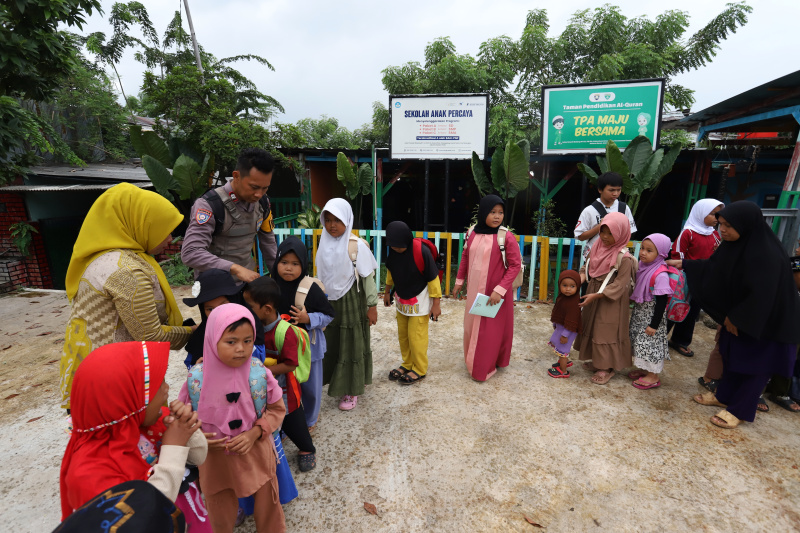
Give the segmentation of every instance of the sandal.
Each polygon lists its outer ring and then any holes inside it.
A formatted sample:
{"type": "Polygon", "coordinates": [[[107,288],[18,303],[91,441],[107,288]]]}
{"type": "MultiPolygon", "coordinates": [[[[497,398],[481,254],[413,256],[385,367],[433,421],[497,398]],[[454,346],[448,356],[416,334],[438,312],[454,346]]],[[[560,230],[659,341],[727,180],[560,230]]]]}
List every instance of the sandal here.
{"type": "Polygon", "coordinates": [[[719,382],[719,380],[714,379],[708,380],[710,381],[705,381],[704,377],[698,377],[698,383],[703,387],[712,393],[715,393],[719,382]]]}
{"type": "Polygon", "coordinates": [[[553,378],[569,378],[571,374],[569,371],[562,371],[559,365],[555,367],[548,368],[548,374],[553,378]]]}
{"type": "Polygon", "coordinates": [[[693,398],[694,401],[702,405],[715,406],[726,407],[726,405],[719,402],[714,394],[710,392],[707,392],[701,395],[695,395],[693,398]]]}
{"type": "Polygon", "coordinates": [[[590,378],[593,383],[600,385],[608,384],[608,382],[616,373],[612,370],[612,371],[599,370],[594,373],[594,375],[590,378]]]}
{"type": "Polygon", "coordinates": [[[391,381],[395,381],[399,379],[410,371],[401,366],[396,369],[391,370],[387,378],[391,381]]]}
{"type": "Polygon", "coordinates": [[[425,378],[426,375],[419,376],[415,371],[409,371],[405,374],[399,378],[399,385],[411,385],[425,378]],[[415,377],[408,376],[409,374],[414,374],[415,377]]]}
{"type": "Polygon", "coordinates": [[[686,357],[694,357],[694,352],[687,347],[689,346],[682,346],[670,340],[668,343],[668,345],[680,354],[686,357]]]}
{"type": "Polygon", "coordinates": [[[634,370],[630,372],[629,371],[628,377],[633,380],[638,380],[647,375],[648,373],[647,371],[639,370],[634,370]]]}
{"type": "Polygon", "coordinates": [[[790,398],[791,397],[785,396],[781,397],[774,394],[769,394],[768,397],[769,400],[790,412],[800,412],[800,405],[790,398]]]}
{"type": "MultiPolygon", "coordinates": [[[[551,368],[560,368],[560,364],[561,363],[557,362],[553,364],[552,363],[551,368]]],[[[568,361],[567,365],[567,368],[572,367],[574,363],[572,361],[568,361]]]]}
{"type": "Polygon", "coordinates": [[[711,423],[719,427],[726,429],[733,429],[737,427],[741,421],[736,417],[726,410],[722,410],[710,419],[711,423]]]}
{"type": "Polygon", "coordinates": [[[655,382],[649,382],[643,381],[640,379],[633,382],[632,385],[636,388],[640,390],[647,390],[659,387],[661,385],[660,380],[655,382]]]}
{"type": "Polygon", "coordinates": [[[314,452],[309,454],[300,454],[298,457],[299,470],[302,472],[306,472],[311,470],[316,467],[316,457],[314,452]]]}
{"type": "Polygon", "coordinates": [[[762,412],[769,412],[770,409],[763,395],[761,395],[758,399],[757,408],[756,406],[757,411],[762,412]]]}

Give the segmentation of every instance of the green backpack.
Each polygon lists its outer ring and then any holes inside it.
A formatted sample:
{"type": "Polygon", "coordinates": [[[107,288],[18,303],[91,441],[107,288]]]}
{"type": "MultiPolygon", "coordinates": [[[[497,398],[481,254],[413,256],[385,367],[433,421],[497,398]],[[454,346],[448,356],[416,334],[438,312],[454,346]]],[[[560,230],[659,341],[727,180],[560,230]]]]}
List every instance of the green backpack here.
{"type": "Polygon", "coordinates": [[[297,358],[298,360],[298,366],[293,372],[299,384],[307,381],[309,377],[311,362],[311,346],[308,332],[303,328],[294,325],[285,320],[280,320],[276,326],[275,337],[277,352],[265,348],[266,355],[278,355],[282,350],[287,331],[291,328],[296,331],[299,341],[297,358]]]}

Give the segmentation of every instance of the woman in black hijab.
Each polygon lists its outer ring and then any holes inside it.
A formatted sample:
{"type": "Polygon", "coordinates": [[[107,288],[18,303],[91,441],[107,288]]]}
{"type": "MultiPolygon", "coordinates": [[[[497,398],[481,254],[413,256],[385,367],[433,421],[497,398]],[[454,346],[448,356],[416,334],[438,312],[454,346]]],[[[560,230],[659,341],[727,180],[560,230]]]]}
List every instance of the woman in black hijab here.
{"type": "Polygon", "coordinates": [[[727,407],[711,419],[712,424],[725,428],[734,428],[743,420],[753,422],[758,400],[771,375],[791,376],[797,345],[800,340],[800,300],[793,280],[788,257],[780,242],[764,221],[760,208],[752,202],[741,201],[730,204],[717,214],[723,241],[709,260],[669,261],[684,269],[692,298],[697,298],[711,317],[723,326],[719,343],[724,365],[723,375],[716,392],[695,396],[697,403],[727,407]]]}
{"type": "Polygon", "coordinates": [[[423,243],[418,243],[423,262],[422,272],[418,267],[414,255],[414,240],[412,232],[404,222],[396,221],[388,225],[386,231],[387,243],[391,249],[386,261],[387,272],[386,287],[384,291],[384,306],[391,306],[390,291],[393,285],[396,291],[398,334],[403,363],[389,373],[389,379],[393,381],[397,380],[401,385],[410,385],[424,378],[428,370],[428,319],[438,320],[441,313],[440,306],[441,290],[436,263],[431,250],[423,243]]]}
{"type": "Polygon", "coordinates": [[[327,346],[323,330],[333,320],[335,313],[319,281],[315,280],[310,285],[301,309],[295,307],[296,295],[308,268],[308,253],[304,244],[298,237],[290,236],[282,241],[277,251],[277,256],[270,275],[276,281],[281,293],[280,305],[278,309],[279,314],[290,317],[292,323],[305,328],[309,333],[311,344],[311,366],[308,380],[301,384],[302,398],[307,426],[312,429],[317,423],[320,408],[322,383],[322,363],[327,346]]]}

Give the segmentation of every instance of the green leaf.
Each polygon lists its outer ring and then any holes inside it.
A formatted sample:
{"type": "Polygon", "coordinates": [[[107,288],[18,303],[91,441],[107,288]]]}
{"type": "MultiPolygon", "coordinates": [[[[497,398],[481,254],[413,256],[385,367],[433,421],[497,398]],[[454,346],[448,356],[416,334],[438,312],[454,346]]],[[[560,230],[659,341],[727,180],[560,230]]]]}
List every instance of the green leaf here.
{"type": "MultiPolygon", "coordinates": [[[[628,166],[624,160],[620,151],[616,144],[612,141],[608,141],[606,149],[606,153],[610,171],[617,173],[624,177],[631,175],[628,166]]],[[[623,193],[628,193],[623,189],[623,193]]]]}
{"type": "Polygon", "coordinates": [[[682,146],[680,142],[676,142],[668,149],[656,170],[657,179],[660,181],[661,178],[672,170],[675,162],[680,153],[682,146]]]}
{"type": "Polygon", "coordinates": [[[156,189],[156,191],[170,201],[173,201],[173,197],[169,191],[177,189],[178,185],[169,170],[158,160],[146,154],[142,158],[142,164],[148,176],[156,189]]]}
{"type": "Polygon", "coordinates": [[[372,190],[373,178],[373,174],[372,169],[370,164],[364,162],[358,169],[357,176],[357,180],[360,187],[360,191],[362,195],[366,195],[371,194],[372,190]]]}
{"type": "Polygon", "coordinates": [[[492,184],[487,178],[482,161],[475,151],[472,154],[471,166],[474,179],[477,186],[482,197],[492,192],[492,184]]]}
{"type": "Polygon", "coordinates": [[[177,190],[181,200],[188,200],[200,196],[204,188],[202,181],[200,165],[192,158],[184,154],[179,156],[175,163],[172,176],[177,185],[177,190]]]}
{"type": "Polygon", "coordinates": [[[596,184],[598,177],[597,173],[589,166],[582,163],[577,164],[578,169],[587,179],[592,185],[596,184]]]}
{"type": "Polygon", "coordinates": [[[509,141],[507,144],[504,156],[504,167],[506,179],[505,180],[508,186],[507,194],[509,198],[516,196],[517,192],[527,189],[529,182],[529,166],[528,161],[523,151],[520,146],[509,141]]]}
{"type": "Polygon", "coordinates": [[[605,156],[597,155],[596,158],[600,171],[601,174],[608,172],[609,172],[609,167],[607,159],[605,156]]]}
{"type": "Polygon", "coordinates": [[[200,173],[202,181],[202,185],[204,189],[208,187],[209,179],[214,172],[215,164],[215,159],[213,154],[209,153],[206,154],[201,166],[201,171],[200,173]]]}
{"type": "Polygon", "coordinates": [[[501,148],[497,148],[493,154],[491,164],[491,170],[492,182],[495,190],[498,191],[501,197],[505,198],[507,192],[506,190],[504,161],[505,157],[505,151],[501,148]]]}
{"type": "Polygon", "coordinates": [[[631,194],[639,195],[644,191],[654,186],[658,181],[660,177],[655,174],[664,156],[664,152],[663,149],[658,149],[650,157],[637,175],[633,176],[633,181],[634,189],[631,194]]]}
{"type": "Polygon", "coordinates": [[[525,139],[520,139],[522,140],[517,141],[517,144],[522,151],[524,156],[525,156],[526,161],[530,162],[530,145],[529,141],[525,139]]]}
{"type": "Polygon", "coordinates": [[[171,160],[174,164],[182,154],[190,157],[200,165],[204,162],[204,154],[202,148],[195,143],[178,137],[170,137],[168,143],[168,147],[171,160]]]}
{"type": "Polygon", "coordinates": [[[337,178],[345,187],[348,191],[356,186],[356,177],[350,162],[344,153],[340,152],[337,155],[337,178]]]}
{"type": "Polygon", "coordinates": [[[637,175],[653,152],[650,140],[645,136],[636,136],[626,148],[623,154],[623,158],[629,169],[630,174],[637,175]]]}
{"type": "Polygon", "coordinates": [[[148,155],[162,163],[165,167],[170,168],[172,165],[169,150],[165,142],[153,131],[148,131],[142,132],[140,126],[131,126],[129,130],[131,143],[136,152],[142,157],[148,155]]]}

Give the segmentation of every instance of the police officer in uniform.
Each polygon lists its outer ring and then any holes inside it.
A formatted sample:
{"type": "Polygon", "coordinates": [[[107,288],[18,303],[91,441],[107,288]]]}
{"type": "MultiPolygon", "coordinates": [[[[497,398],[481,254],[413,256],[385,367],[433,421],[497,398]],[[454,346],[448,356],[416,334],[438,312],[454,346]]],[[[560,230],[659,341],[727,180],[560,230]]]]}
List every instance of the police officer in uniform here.
{"type": "Polygon", "coordinates": [[[267,191],[271,182],[275,161],[266,150],[250,147],[241,152],[231,179],[223,186],[210,190],[196,200],[192,208],[190,222],[185,234],[181,255],[184,263],[194,269],[195,277],[201,272],[214,268],[229,271],[237,281],[248,282],[258,279],[259,273],[255,270],[256,262],[253,256],[253,245],[257,235],[264,263],[270,267],[275,261],[277,246],[273,231],[274,227],[267,191]]]}

